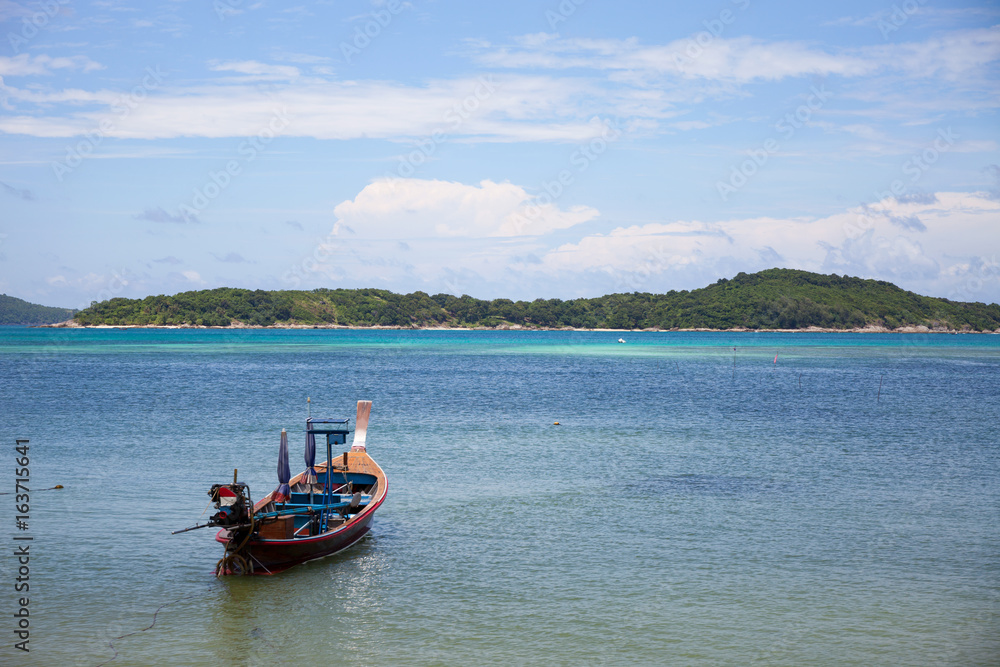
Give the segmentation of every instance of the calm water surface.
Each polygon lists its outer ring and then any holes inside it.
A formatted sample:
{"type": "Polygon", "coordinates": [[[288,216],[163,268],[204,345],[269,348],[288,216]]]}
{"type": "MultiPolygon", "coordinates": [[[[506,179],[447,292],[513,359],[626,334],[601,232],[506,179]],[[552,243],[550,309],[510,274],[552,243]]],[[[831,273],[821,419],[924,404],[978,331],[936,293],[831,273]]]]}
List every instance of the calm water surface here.
{"type": "MultiPolygon", "coordinates": [[[[47,665],[270,664],[403,665],[511,664],[870,665],[1000,665],[1000,336],[925,335],[633,333],[617,345],[618,333],[514,332],[44,330],[0,327],[0,467],[13,491],[14,438],[31,439],[31,654],[13,651],[14,558],[0,558],[2,663],[47,665]],[[369,538],[347,552],[270,577],[214,579],[211,568],[222,553],[209,530],[169,535],[199,520],[211,484],[228,480],[236,467],[257,498],[276,486],[276,453],[281,427],[289,429],[294,473],[300,470],[307,395],[316,416],[352,417],[357,399],[374,400],[368,450],[389,475],[390,490],[369,538]]],[[[14,544],[14,497],[2,495],[3,539],[14,544]]]]}

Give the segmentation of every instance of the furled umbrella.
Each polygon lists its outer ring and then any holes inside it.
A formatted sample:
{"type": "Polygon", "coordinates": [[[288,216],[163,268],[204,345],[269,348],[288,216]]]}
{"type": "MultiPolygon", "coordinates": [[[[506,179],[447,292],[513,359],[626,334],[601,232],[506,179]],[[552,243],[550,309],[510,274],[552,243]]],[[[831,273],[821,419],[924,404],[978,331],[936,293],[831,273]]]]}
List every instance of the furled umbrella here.
{"type": "Polygon", "coordinates": [[[289,482],[291,477],[290,472],[287,434],[285,429],[282,428],[277,470],[279,485],[273,496],[274,503],[286,503],[290,498],[290,493],[289,482]]]}
{"type": "Polygon", "coordinates": [[[313,485],[319,480],[315,468],[315,435],[311,432],[307,431],[304,458],[306,467],[304,483],[309,485],[310,493],[310,502],[312,502],[313,485]]]}

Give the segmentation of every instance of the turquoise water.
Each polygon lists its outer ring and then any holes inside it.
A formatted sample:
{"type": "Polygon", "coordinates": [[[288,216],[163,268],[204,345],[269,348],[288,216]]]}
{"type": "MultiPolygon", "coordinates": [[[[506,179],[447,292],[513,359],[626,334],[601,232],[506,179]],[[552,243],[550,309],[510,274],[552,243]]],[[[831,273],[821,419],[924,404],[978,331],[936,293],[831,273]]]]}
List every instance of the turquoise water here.
{"type": "MultiPolygon", "coordinates": [[[[233,664],[643,664],[742,665],[999,664],[1000,639],[1000,336],[977,335],[654,333],[620,333],[517,332],[45,330],[0,327],[1,469],[13,486],[14,438],[29,438],[33,489],[62,484],[66,489],[31,493],[31,654],[13,651],[15,563],[1,559],[3,663],[52,665],[233,664]],[[274,487],[279,429],[290,429],[293,473],[300,471],[306,395],[316,416],[351,416],[358,398],[374,400],[368,450],[389,475],[390,490],[369,537],[348,552],[271,577],[213,579],[211,572],[221,550],[208,530],[169,535],[199,520],[211,484],[228,480],[237,466],[257,498],[274,487]]],[[[12,545],[14,496],[1,495],[5,540],[12,545]]]]}

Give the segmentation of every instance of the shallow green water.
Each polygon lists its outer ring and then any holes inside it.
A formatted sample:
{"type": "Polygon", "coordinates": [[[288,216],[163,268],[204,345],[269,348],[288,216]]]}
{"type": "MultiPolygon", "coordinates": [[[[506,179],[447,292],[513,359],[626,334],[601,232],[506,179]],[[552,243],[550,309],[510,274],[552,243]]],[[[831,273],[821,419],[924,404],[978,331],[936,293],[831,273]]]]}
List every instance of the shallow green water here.
{"type": "MultiPolygon", "coordinates": [[[[33,487],[66,486],[31,494],[31,654],[13,651],[14,559],[1,560],[6,624],[0,660],[46,665],[110,664],[568,664],[997,664],[1000,647],[1000,337],[942,335],[633,333],[619,346],[617,333],[517,332],[41,330],[5,327],[0,333],[3,464],[13,485],[14,437],[29,438],[33,487]],[[275,461],[280,428],[291,431],[293,473],[300,470],[306,395],[316,416],[352,416],[356,399],[374,400],[368,450],[389,474],[390,490],[370,537],[348,552],[271,577],[213,579],[211,570],[221,551],[208,530],[170,536],[198,519],[211,484],[229,479],[235,466],[257,497],[276,486],[275,461]]],[[[1,496],[7,544],[13,544],[13,496],[1,496]]]]}

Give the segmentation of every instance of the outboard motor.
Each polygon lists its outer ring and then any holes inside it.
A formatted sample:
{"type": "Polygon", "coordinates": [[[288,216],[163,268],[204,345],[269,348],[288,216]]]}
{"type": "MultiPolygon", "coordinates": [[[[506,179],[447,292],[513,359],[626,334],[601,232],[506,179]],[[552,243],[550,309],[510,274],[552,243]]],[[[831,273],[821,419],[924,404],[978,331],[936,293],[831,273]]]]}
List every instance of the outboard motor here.
{"type": "Polygon", "coordinates": [[[175,534],[215,526],[224,528],[228,536],[225,553],[216,565],[216,575],[233,574],[253,574],[253,562],[248,553],[244,556],[246,544],[257,530],[249,488],[246,484],[236,482],[236,473],[234,469],[234,481],[230,484],[214,484],[208,493],[215,505],[216,511],[205,524],[197,524],[191,527],[171,532],[175,534]]]}
{"type": "Polygon", "coordinates": [[[209,524],[224,527],[231,527],[249,523],[252,510],[249,497],[249,491],[245,483],[235,483],[231,484],[215,484],[208,493],[214,502],[217,512],[210,517],[209,524]]]}

